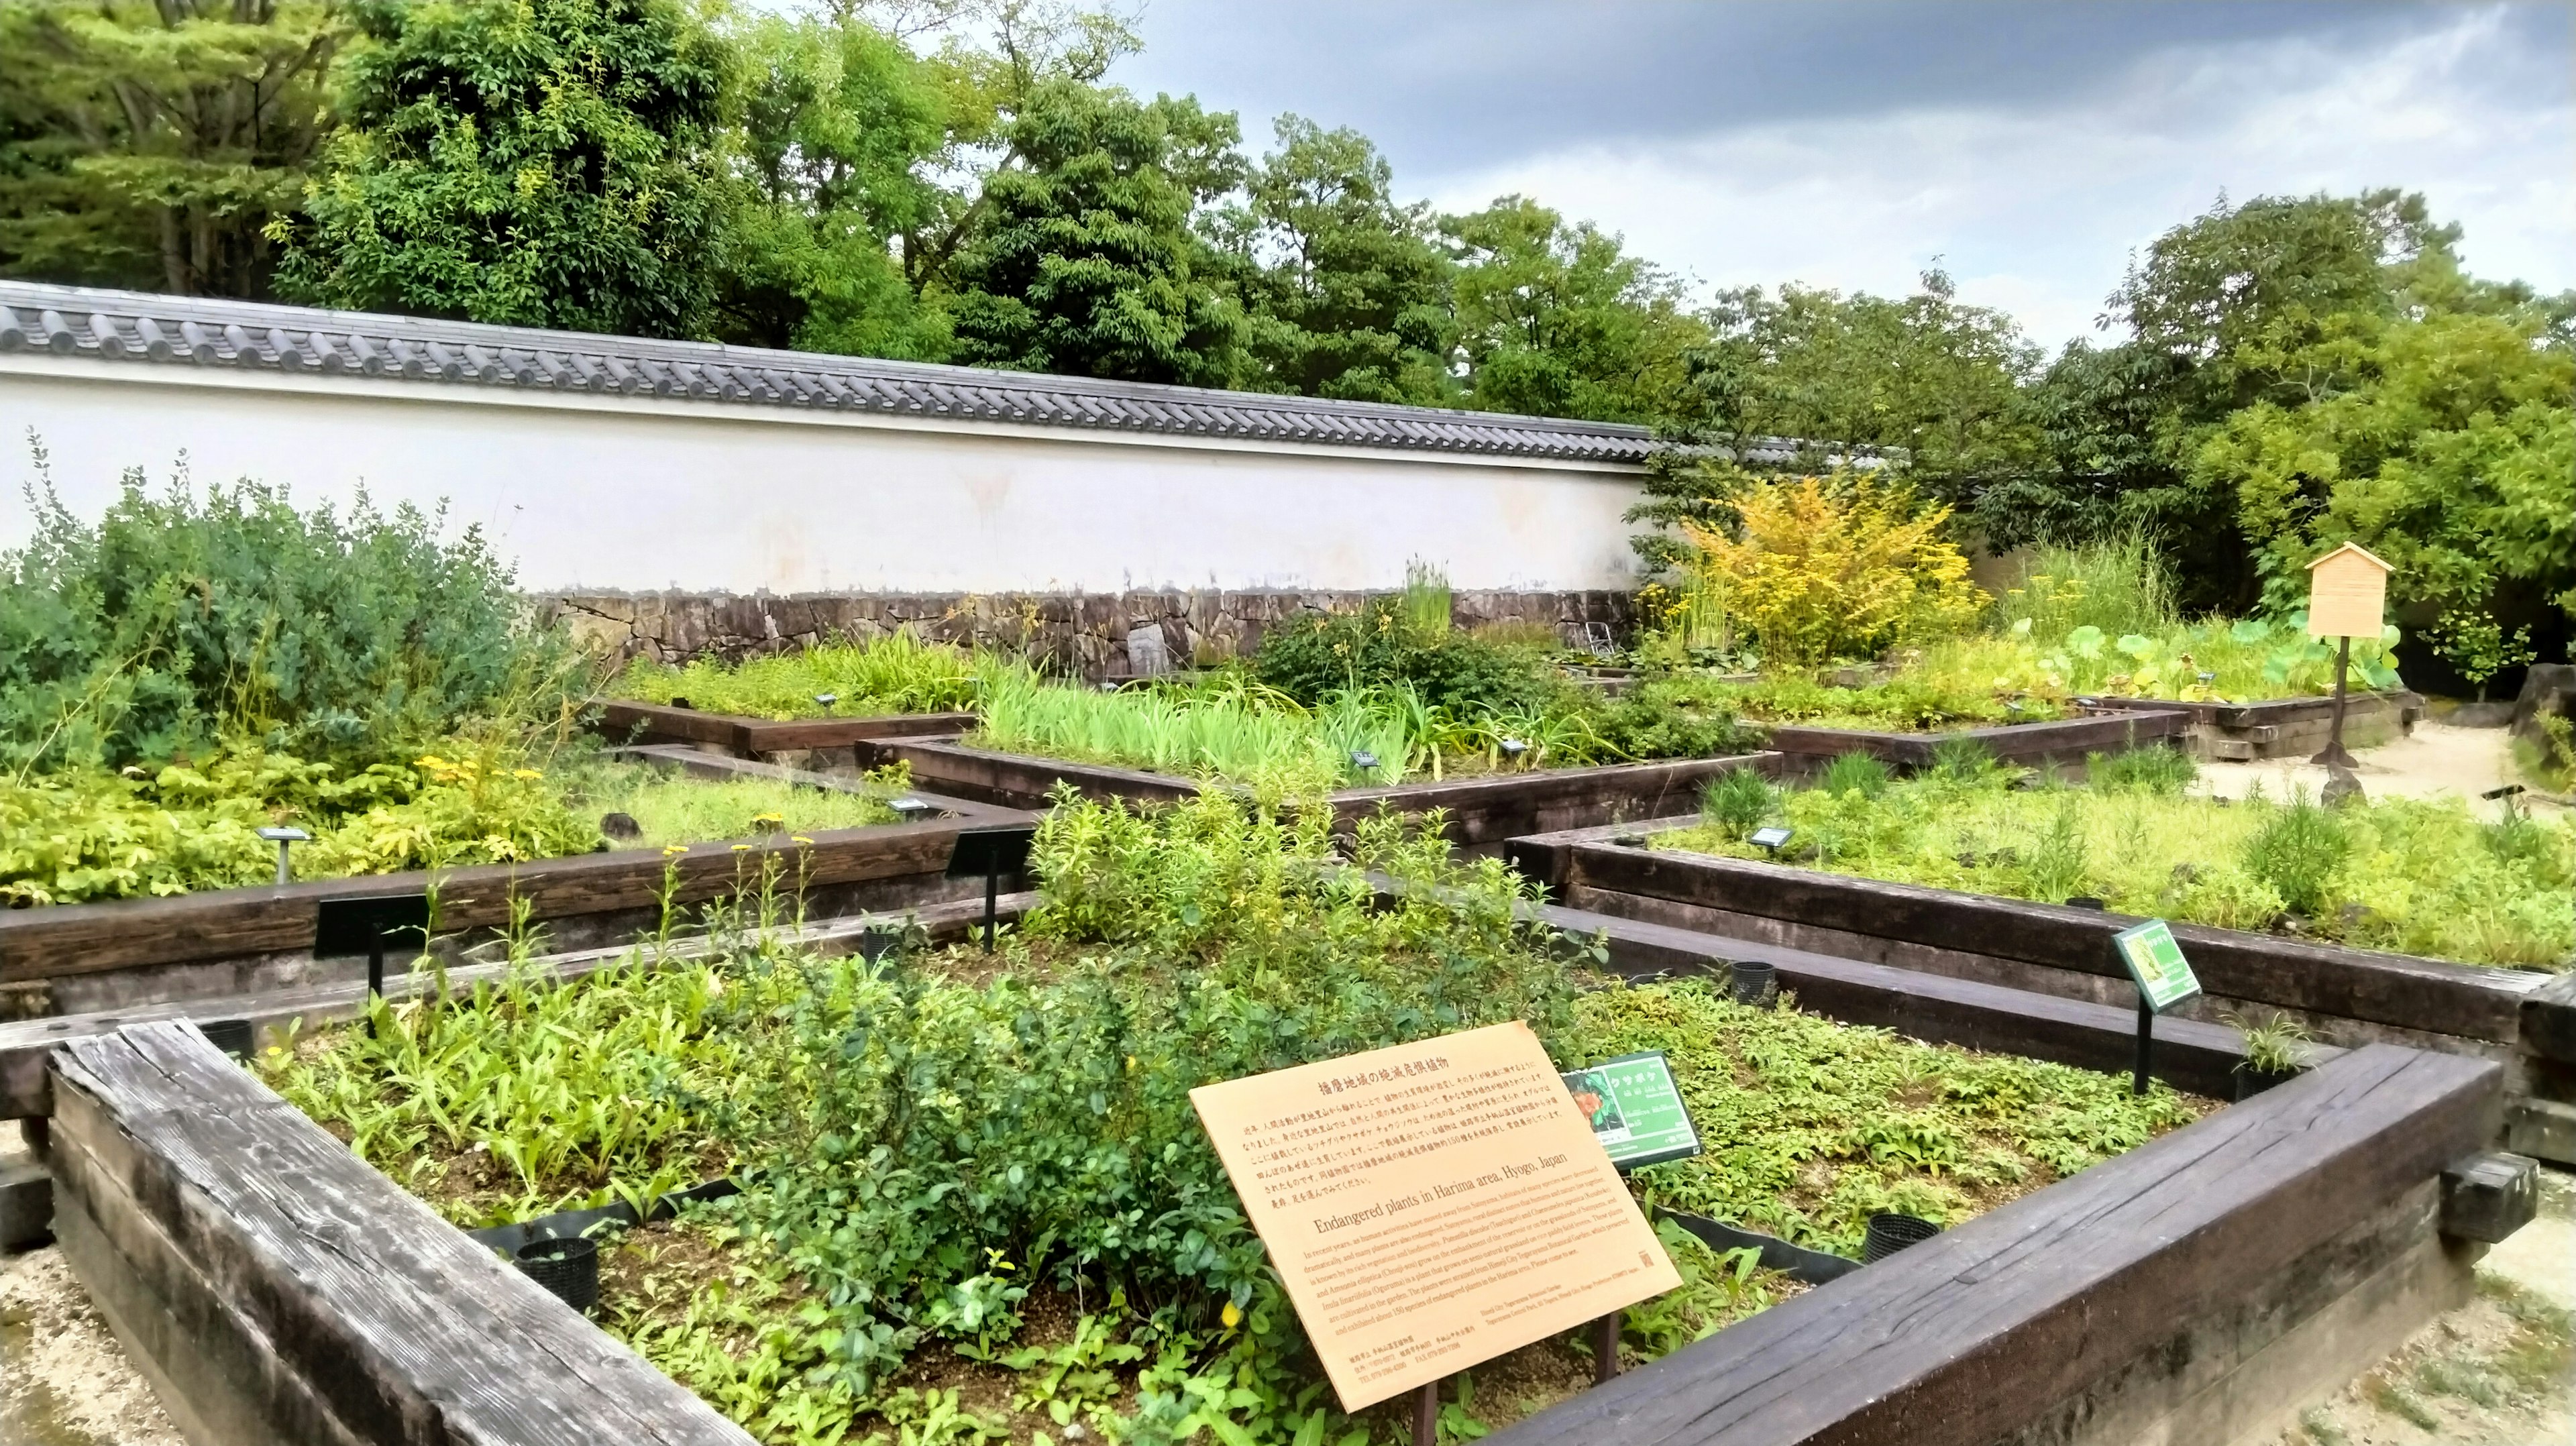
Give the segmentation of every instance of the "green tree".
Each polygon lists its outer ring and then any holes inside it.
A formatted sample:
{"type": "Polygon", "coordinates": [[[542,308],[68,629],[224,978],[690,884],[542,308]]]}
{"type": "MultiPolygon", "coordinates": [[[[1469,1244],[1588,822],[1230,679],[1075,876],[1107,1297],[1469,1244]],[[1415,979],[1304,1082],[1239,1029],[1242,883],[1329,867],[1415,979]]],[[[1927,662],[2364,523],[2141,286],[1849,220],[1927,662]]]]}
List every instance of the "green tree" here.
{"type": "Polygon", "coordinates": [[[1648,262],[1625,253],[1619,238],[1515,195],[1472,215],[1443,217],[1439,225],[1458,268],[1454,296],[1458,343],[1472,406],[1498,411],[1621,421],[1650,421],[1673,410],[1684,387],[1687,352],[1707,339],[1707,326],[1686,310],[1686,295],[1680,283],[1648,262]]]}
{"type": "Polygon", "coordinates": [[[737,169],[747,189],[732,223],[718,305],[722,338],[770,347],[935,360],[946,350],[946,316],[921,304],[897,254],[899,239],[939,221],[951,196],[927,176],[949,147],[949,101],[930,72],[898,39],[858,19],[800,20],[768,16],[743,25],[738,37],[742,67],[737,169]]]}
{"type": "Polygon", "coordinates": [[[1009,125],[1009,145],[1025,161],[994,172],[985,183],[978,230],[956,262],[955,359],[1013,369],[1211,386],[1231,385],[1241,371],[1242,309],[1215,280],[1210,249],[1191,224],[1200,205],[1238,186],[1244,169],[1233,115],[1207,113],[1189,98],[1141,102],[1124,93],[1062,81],[1043,86],[1009,125]]]}
{"type": "Polygon", "coordinates": [[[1443,362],[1452,342],[1451,271],[1426,204],[1400,204],[1392,198],[1390,166],[1365,137],[1350,129],[1327,130],[1292,114],[1276,121],[1279,147],[1251,175],[1246,202],[1217,223],[1247,300],[1249,348],[1258,368],[1257,384],[1308,395],[1437,405],[1452,400],[1456,387],[1443,362]]]}
{"type": "Polygon", "coordinates": [[[1647,561],[1666,566],[1680,555],[1667,527],[1683,521],[1722,532],[1733,525],[1731,500],[1756,471],[1818,473],[1861,453],[1878,453],[1880,472],[1952,507],[1969,507],[1985,490],[2027,475],[2041,457],[2044,438],[2023,388],[2037,370],[2038,353],[2003,312],[1959,303],[1950,277],[1937,269],[1925,272],[1920,290],[1901,300],[1790,285],[1722,291],[1706,314],[1714,334],[1685,358],[1685,383],[1661,430],[1665,443],[1651,467],[1644,500],[1629,516],[1658,526],[1635,544],[1647,561]],[[1802,444],[1795,455],[1755,467],[1745,461],[1785,439],[1802,444]]]}
{"type": "Polygon", "coordinates": [[[291,240],[280,289],[316,303],[618,334],[695,336],[710,330],[728,192],[716,147],[727,58],[719,37],[673,0],[355,0],[349,12],[370,43],[349,57],[343,106],[349,128],[334,137],[306,197],[306,220],[275,228],[291,240]]]}
{"type": "Polygon", "coordinates": [[[2436,649],[2465,668],[2529,620],[2515,599],[2550,600],[2576,619],[2576,354],[2543,342],[2549,320],[2540,308],[2504,315],[2452,312],[2389,316],[2364,311],[2331,317],[2306,343],[2279,351],[2255,341],[2239,348],[2239,365],[2302,380],[2298,396],[2259,399],[2202,433],[2188,463],[2191,485],[2226,502],[2266,581],[2266,602],[2285,609],[2305,601],[2307,561],[2344,540],[2358,541],[2392,563],[2391,601],[2422,604],[2448,621],[2436,633],[2436,649]]]}
{"type": "Polygon", "coordinates": [[[308,163],[328,126],[327,84],[345,33],[339,5],[323,0],[8,0],[0,5],[0,275],[254,298],[268,294],[275,255],[266,227],[297,204],[308,163]]]}

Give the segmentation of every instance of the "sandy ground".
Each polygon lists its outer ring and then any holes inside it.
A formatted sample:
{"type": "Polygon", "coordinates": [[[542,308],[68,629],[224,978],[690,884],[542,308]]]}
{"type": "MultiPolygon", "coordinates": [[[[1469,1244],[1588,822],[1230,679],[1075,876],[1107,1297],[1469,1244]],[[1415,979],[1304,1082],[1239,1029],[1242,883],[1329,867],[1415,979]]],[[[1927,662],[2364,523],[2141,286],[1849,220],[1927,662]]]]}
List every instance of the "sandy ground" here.
{"type": "Polygon", "coordinates": [[[2542,1214],[2479,1262],[2477,1299],[2425,1327],[2389,1358],[2339,1393],[2302,1413],[2298,1425],[2279,1437],[2276,1446],[2422,1446],[2435,1442],[2482,1446],[2565,1446],[2576,1441],[2576,1315],[2576,1176],[2545,1169],[2542,1214]]]}
{"type": "MultiPolygon", "coordinates": [[[[2509,734],[2502,728],[2461,728],[2427,721],[2418,724],[2411,735],[2376,749],[2356,750],[2357,775],[2368,797],[2429,797],[2447,793],[2467,800],[2490,817],[2504,805],[2479,799],[2479,794],[2511,783],[2529,784],[2512,761],[2509,734]]],[[[2268,797],[2280,800],[2301,786],[2314,798],[2327,782],[2327,770],[2301,759],[2237,763],[2204,761],[2200,766],[2205,788],[2222,797],[2244,797],[2258,785],[2268,797]]],[[[2561,805],[2534,790],[2519,797],[2517,804],[2536,812],[2555,812],[2561,805]]]]}
{"type": "MultiPolygon", "coordinates": [[[[20,1253],[0,1253],[0,1446],[183,1446],[182,1440],[55,1247],[20,1253]]],[[[24,1156],[17,1130],[0,1124],[0,1163],[24,1156]]]]}

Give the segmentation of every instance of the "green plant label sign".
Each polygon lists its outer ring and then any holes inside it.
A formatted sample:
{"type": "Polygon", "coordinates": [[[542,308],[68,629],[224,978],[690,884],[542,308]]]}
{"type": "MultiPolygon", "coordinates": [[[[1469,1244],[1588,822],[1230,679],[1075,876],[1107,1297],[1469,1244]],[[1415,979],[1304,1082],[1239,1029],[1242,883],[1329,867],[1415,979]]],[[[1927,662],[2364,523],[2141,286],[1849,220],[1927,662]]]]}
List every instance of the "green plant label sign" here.
{"type": "Polygon", "coordinates": [[[2115,944],[2134,981],[2152,1009],[2160,1013],[2202,991],[2166,921],[2157,918],[2116,933],[2115,944]]]}
{"type": "Polygon", "coordinates": [[[1561,1075],[1579,1106],[1587,1111],[1592,1129],[1612,1161],[1621,1171],[1701,1154],[1703,1145],[1676,1086],[1665,1054],[1657,1051],[1623,1056],[1591,1067],[1561,1075]]]}

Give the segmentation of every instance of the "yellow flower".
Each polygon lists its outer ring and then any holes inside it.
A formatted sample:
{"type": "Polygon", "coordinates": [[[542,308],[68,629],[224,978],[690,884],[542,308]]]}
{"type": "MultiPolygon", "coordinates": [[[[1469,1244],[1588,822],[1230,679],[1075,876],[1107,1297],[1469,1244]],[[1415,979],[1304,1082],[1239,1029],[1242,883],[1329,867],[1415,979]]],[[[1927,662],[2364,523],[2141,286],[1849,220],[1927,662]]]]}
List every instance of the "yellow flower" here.
{"type": "Polygon", "coordinates": [[[513,777],[525,780],[531,780],[541,778],[542,774],[539,770],[522,768],[513,771],[513,777]]]}
{"type": "Polygon", "coordinates": [[[446,769],[452,766],[444,759],[435,755],[424,755],[415,760],[416,766],[434,769],[446,769]]]}
{"type": "Polygon", "coordinates": [[[767,823],[774,824],[783,823],[783,815],[778,813],[765,812],[753,815],[751,822],[755,824],[767,823]]]}
{"type": "Polygon", "coordinates": [[[668,858],[672,856],[687,853],[686,845],[672,844],[666,845],[662,852],[664,857],[668,858]]]}
{"type": "Polygon", "coordinates": [[[750,851],[753,846],[747,843],[738,843],[731,846],[733,851],[738,853],[750,851]]]}
{"type": "Polygon", "coordinates": [[[811,846],[814,841],[811,837],[802,835],[791,835],[791,842],[803,846],[811,846]]]}
{"type": "Polygon", "coordinates": [[[1226,1329],[1233,1329],[1241,1323],[1242,1313],[1235,1303],[1228,1301],[1221,1313],[1221,1322],[1226,1329]]]}

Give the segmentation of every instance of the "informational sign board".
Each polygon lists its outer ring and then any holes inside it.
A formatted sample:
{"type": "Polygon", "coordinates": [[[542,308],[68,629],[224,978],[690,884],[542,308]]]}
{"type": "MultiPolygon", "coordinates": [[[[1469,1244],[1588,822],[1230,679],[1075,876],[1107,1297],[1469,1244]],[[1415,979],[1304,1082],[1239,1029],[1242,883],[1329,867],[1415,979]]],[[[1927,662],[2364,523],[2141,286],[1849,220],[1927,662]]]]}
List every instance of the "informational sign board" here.
{"type": "Polygon", "coordinates": [[[2311,637],[2379,638],[2384,624],[2386,583],[2391,567],[2364,548],[2348,543],[2310,563],[2312,589],[2306,630],[2311,637]]]}
{"type": "Polygon", "coordinates": [[[1191,1098],[1346,1410],[1356,1411],[1679,1286],[1677,1272],[1533,1033],[1514,1022],[1198,1088],[1191,1098]]]}
{"type": "Polygon", "coordinates": [[[1623,1171],[1698,1155],[1704,1148],[1675,1083],[1666,1055],[1657,1051],[1623,1056],[1583,1070],[1565,1073],[1562,1077],[1579,1110],[1585,1112],[1595,1136],[1615,1165],[1623,1171]]]}
{"type": "Polygon", "coordinates": [[[2201,992],[2198,982],[2165,920],[2150,920],[2115,934],[2114,943],[2146,1002],[2158,1014],[2201,992]]]}

